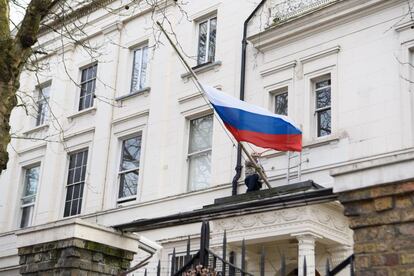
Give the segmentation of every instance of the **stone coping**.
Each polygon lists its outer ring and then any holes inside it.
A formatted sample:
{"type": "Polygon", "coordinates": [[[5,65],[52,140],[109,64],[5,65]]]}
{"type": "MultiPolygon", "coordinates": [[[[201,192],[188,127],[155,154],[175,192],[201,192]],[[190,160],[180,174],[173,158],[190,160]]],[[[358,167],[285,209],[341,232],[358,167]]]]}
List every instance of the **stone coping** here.
{"type": "Polygon", "coordinates": [[[74,238],[90,241],[133,252],[137,252],[140,247],[142,248],[141,242],[141,238],[139,235],[128,233],[123,233],[114,229],[90,223],[77,218],[75,218],[36,226],[16,231],[17,241],[17,248],[19,248],[33,245],[74,238]]]}

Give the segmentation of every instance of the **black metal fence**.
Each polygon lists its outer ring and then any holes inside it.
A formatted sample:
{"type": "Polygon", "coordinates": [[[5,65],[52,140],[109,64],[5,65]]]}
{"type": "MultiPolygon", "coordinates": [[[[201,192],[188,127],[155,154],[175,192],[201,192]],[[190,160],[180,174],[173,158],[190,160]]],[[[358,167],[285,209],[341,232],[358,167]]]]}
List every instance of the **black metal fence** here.
{"type": "MultiPolygon", "coordinates": [[[[208,270],[207,275],[226,276],[234,276],[238,275],[245,276],[253,276],[258,275],[246,271],[246,246],[244,240],[242,241],[240,267],[235,265],[235,251],[227,252],[227,241],[226,232],[224,232],[222,244],[222,251],[220,256],[211,250],[209,245],[210,241],[210,229],[208,221],[202,223],[200,242],[200,249],[195,253],[191,253],[191,248],[190,239],[188,237],[186,255],[178,257],[174,248],[171,260],[170,273],[171,276],[182,276],[191,270],[208,270]]],[[[354,276],[354,254],[346,259],[331,270],[329,260],[327,259],[325,271],[325,276],[335,276],[348,267],[350,276],[354,276]]],[[[266,253],[264,247],[262,247],[259,263],[259,275],[264,276],[266,269],[266,253]]],[[[283,276],[287,276],[286,265],[286,260],[284,255],[282,255],[278,275],[283,276]]],[[[300,268],[304,276],[308,275],[305,256],[303,262],[303,267],[299,268],[294,273],[298,273],[300,268]]],[[[161,276],[161,264],[159,261],[157,269],[157,276],[161,276]]],[[[148,273],[145,270],[144,275],[148,273]]],[[[190,275],[198,275],[197,273],[190,275]]]]}

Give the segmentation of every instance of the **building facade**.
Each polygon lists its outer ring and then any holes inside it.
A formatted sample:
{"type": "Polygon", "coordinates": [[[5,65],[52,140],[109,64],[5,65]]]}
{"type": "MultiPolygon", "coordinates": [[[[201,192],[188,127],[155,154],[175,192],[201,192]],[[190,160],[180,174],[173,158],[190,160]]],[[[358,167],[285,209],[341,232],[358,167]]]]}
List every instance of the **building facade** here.
{"type": "MultiPolygon", "coordinates": [[[[160,245],[147,268],[151,276],[160,260],[162,276],[170,273],[172,252],[183,253],[189,236],[196,251],[201,218],[168,224],[167,216],[183,213],[193,215],[195,210],[202,210],[211,220],[211,248],[220,253],[224,230],[237,265],[242,241],[247,243],[247,270],[258,276],[259,251],[267,250],[266,275],[278,275],[282,256],[286,257],[287,272],[291,275],[303,275],[298,269],[306,256],[309,275],[323,275],[327,259],[334,265],[352,254],[354,242],[352,228],[356,231],[374,226],[355,220],[355,215],[368,214],[373,218],[398,206],[407,211],[412,205],[396,205],[392,192],[364,197],[357,197],[359,189],[372,189],[378,185],[408,180],[414,177],[414,103],[411,80],[414,38],[411,2],[394,0],[353,0],[265,1],[248,24],[245,101],[291,117],[303,129],[303,153],[299,155],[265,150],[251,146],[249,150],[260,153],[260,162],[272,186],[282,188],[289,184],[302,183],[301,190],[290,190],[286,195],[268,194],[283,206],[271,202],[256,209],[248,207],[221,215],[207,206],[216,204],[225,211],[228,205],[215,200],[231,196],[237,147],[205,99],[154,22],[159,21],[170,31],[202,83],[212,86],[238,98],[240,87],[240,56],[244,22],[258,4],[251,1],[196,1],[185,3],[166,1],[153,7],[145,1],[135,4],[118,1],[99,1],[74,9],[73,21],[65,27],[72,37],[44,29],[37,45],[44,53],[36,55],[37,73],[29,70],[22,73],[20,99],[27,107],[14,109],[11,121],[13,139],[9,148],[10,159],[7,170],[1,174],[0,213],[0,275],[16,275],[24,264],[17,248],[64,238],[58,235],[72,222],[76,224],[74,237],[104,243],[112,238],[96,238],[105,227],[131,231],[160,245]],[[377,208],[352,212],[356,200],[362,206],[372,198],[377,208]],[[165,218],[166,223],[159,227],[142,226],[155,218],[165,218]],[[57,237],[36,241],[37,233],[55,233],[57,237]],[[293,197],[303,195],[299,201],[293,197]]],[[[411,275],[413,262],[399,260],[413,252],[407,247],[393,250],[397,266],[402,265],[401,275],[411,275]]],[[[371,267],[386,270],[386,262],[371,263],[371,252],[356,246],[354,250],[368,261],[356,264],[362,271],[371,267]]],[[[117,231],[113,231],[115,243],[110,245],[121,249],[123,243],[117,231]]],[[[402,184],[400,196],[412,192],[409,185],[402,184]]],[[[413,219],[407,217],[394,219],[393,226],[413,219]]],[[[133,263],[145,258],[147,252],[138,252],[133,263]]],[[[238,193],[244,193],[243,177],[239,180],[238,193]]],[[[131,240],[147,244],[137,236],[127,236],[131,240]]],[[[375,225],[387,224],[380,219],[375,225]]]]}

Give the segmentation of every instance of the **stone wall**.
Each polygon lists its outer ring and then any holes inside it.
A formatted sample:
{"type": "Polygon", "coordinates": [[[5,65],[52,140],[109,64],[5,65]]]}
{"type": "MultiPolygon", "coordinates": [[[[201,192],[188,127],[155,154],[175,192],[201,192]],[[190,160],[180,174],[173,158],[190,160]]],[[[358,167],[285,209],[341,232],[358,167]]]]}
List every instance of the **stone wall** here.
{"type": "Polygon", "coordinates": [[[345,207],[345,214],[350,218],[350,226],[354,231],[355,271],[357,275],[372,276],[370,275],[392,276],[397,276],[414,275],[414,181],[408,181],[383,185],[341,193],[339,197],[341,202],[345,207]]]}
{"type": "Polygon", "coordinates": [[[18,253],[20,257],[20,262],[21,266],[20,273],[23,275],[85,275],[91,276],[96,275],[115,275],[129,268],[130,262],[133,258],[134,252],[131,252],[95,242],[84,240],[77,238],[68,239],[50,242],[19,248],[18,253]]]}

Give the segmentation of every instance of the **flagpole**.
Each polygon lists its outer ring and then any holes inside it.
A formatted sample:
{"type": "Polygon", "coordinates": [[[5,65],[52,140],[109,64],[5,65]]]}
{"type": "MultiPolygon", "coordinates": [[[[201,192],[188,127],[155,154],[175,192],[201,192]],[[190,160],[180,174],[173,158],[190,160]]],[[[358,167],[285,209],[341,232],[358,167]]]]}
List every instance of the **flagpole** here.
{"type": "MultiPolygon", "coordinates": [[[[186,61],[185,59],[171,39],[167,33],[162,26],[160,22],[156,21],[158,22],[156,22],[163,34],[164,34],[171,45],[180,58],[186,68],[196,82],[197,85],[201,92],[205,95],[206,93],[197,76],[193,70],[186,61]]],[[[267,177],[263,171],[245,147],[240,141],[239,144],[244,152],[248,158],[253,164],[257,172],[263,181],[269,189],[272,188],[269,182],[268,181],[267,177]]]]}

